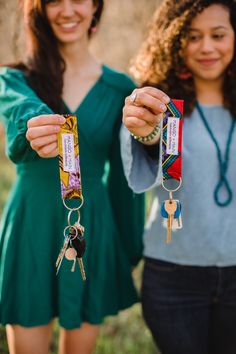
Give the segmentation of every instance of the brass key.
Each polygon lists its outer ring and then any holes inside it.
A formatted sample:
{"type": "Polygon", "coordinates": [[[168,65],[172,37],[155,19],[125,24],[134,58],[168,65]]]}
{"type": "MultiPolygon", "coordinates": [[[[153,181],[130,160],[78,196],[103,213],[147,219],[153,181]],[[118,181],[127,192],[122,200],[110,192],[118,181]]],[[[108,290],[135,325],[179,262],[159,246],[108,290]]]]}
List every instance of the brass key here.
{"type": "Polygon", "coordinates": [[[78,257],[78,261],[80,269],[81,275],[84,282],[86,280],[86,276],[84,267],[82,257],[79,258],[78,256],[77,259],[78,257]]]}
{"type": "Polygon", "coordinates": [[[69,235],[68,237],[67,235],[63,244],[63,246],[60,252],[56,261],[56,266],[57,270],[56,274],[58,274],[61,264],[67,249],[70,239],[69,235]]]}
{"type": "Polygon", "coordinates": [[[167,224],[167,234],[166,243],[170,244],[172,239],[171,237],[172,227],[174,214],[177,208],[177,204],[175,200],[171,199],[165,201],[165,209],[168,215],[167,224]]]}
{"type": "Polygon", "coordinates": [[[65,256],[66,259],[72,261],[73,261],[73,266],[72,264],[71,272],[74,272],[76,263],[77,252],[73,247],[69,247],[66,251],[65,256]]]}
{"type": "Polygon", "coordinates": [[[85,251],[86,245],[85,240],[83,236],[84,230],[83,226],[78,223],[77,222],[74,226],[76,227],[77,231],[77,235],[75,238],[71,239],[71,243],[72,247],[76,250],[77,254],[78,262],[80,269],[81,275],[84,282],[86,280],[86,276],[84,267],[82,257],[85,251]]]}

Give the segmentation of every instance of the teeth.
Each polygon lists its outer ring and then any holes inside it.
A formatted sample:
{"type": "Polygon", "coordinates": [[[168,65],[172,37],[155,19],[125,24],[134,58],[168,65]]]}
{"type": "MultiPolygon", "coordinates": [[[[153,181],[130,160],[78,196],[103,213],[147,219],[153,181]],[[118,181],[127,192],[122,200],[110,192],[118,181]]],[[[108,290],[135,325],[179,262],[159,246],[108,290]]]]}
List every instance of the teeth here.
{"type": "Polygon", "coordinates": [[[67,29],[75,27],[77,24],[77,22],[73,22],[71,23],[67,23],[61,24],[61,27],[65,28],[69,28],[67,29]]]}

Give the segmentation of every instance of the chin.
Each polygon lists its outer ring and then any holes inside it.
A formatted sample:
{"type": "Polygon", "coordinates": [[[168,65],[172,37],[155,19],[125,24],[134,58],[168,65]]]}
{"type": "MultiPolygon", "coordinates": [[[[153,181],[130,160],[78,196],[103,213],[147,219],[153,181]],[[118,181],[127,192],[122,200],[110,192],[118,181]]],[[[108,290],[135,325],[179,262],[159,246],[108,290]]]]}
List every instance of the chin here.
{"type": "Polygon", "coordinates": [[[55,31],[54,33],[59,42],[64,43],[68,43],[75,42],[80,40],[82,36],[81,33],[76,32],[68,33],[64,33],[57,31],[57,32],[55,31]]]}
{"type": "Polygon", "coordinates": [[[206,76],[208,75],[201,77],[201,80],[206,82],[210,82],[213,81],[211,82],[217,81],[222,79],[222,76],[206,76]]]}
{"type": "Polygon", "coordinates": [[[79,42],[80,38],[79,36],[57,36],[58,41],[62,44],[64,45],[68,44],[77,43],[79,42]]]}
{"type": "Polygon", "coordinates": [[[201,70],[201,73],[196,73],[195,76],[202,80],[210,81],[214,81],[220,79],[224,76],[224,71],[222,72],[214,72],[206,71],[202,72],[201,70]]]}

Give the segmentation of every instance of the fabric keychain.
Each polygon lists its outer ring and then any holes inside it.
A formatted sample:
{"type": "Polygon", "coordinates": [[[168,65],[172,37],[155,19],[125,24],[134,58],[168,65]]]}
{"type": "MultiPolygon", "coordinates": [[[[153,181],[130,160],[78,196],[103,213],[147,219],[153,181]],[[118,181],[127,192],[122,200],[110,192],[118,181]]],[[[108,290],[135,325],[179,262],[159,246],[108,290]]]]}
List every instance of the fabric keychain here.
{"type": "Polygon", "coordinates": [[[83,200],[80,167],[79,150],[77,120],[76,115],[63,115],[66,119],[65,123],[62,126],[58,136],[59,160],[60,179],[61,189],[61,194],[64,206],[69,210],[68,217],[68,224],[64,230],[64,237],[65,239],[63,245],[56,262],[57,274],[58,274],[64,255],[67,260],[73,261],[71,271],[74,272],[77,258],[79,265],[83,281],[86,277],[82,259],[85,249],[84,228],[80,223],[80,209],[83,204],[83,200]],[[69,206],[68,200],[72,199],[78,200],[78,206],[74,207],[69,206]],[[77,221],[74,223],[71,222],[72,216],[76,212],[77,221]]]}
{"type": "Polygon", "coordinates": [[[166,222],[167,232],[166,243],[171,243],[171,236],[172,228],[177,229],[182,228],[181,205],[179,200],[173,199],[173,192],[177,191],[181,187],[182,181],[182,127],[184,100],[171,100],[167,105],[167,110],[164,114],[163,120],[161,144],[162,150],[162,186],[169,194],[169,199],[162,202],[161,209],[161,214],[166,222]],[[172,189],[169,188],[165,185],[167,180],[177,180],[178,184],[176,188],[172,189]]]}

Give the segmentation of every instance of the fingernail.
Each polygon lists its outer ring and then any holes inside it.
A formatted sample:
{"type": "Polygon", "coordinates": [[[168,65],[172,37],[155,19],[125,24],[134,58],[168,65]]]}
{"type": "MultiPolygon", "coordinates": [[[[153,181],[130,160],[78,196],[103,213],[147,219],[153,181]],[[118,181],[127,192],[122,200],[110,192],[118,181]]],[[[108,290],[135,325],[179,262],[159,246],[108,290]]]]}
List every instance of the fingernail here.
{"type": "Polygon", "coordinates": [[[54,130],[55,132],[59,132],[61,128],[60,126],[54,126],[54,130]]]}
{"type": "Polygon", "coordinates": [[[165,112],[167,108],[166,107],[164,104],[160,104],[160,106],[159,106],[161,110],[161,111],[165,112]]]}
{"type": "Polygon", "coordinates": [[[63,124],[64,122],[65,124],[66,119],[64,117],[60,116],[59,121],[59,122],[63,124]]]}
{"type": "Polygon", "coordinates": [[[67,120],[61,115],[57,115],[58,119],[58,123],[61,124],[62,122],[62,124],[67,120]]]}
{"type": "Polygon", "coordinates": [[[162,98],[163,102],[167,103],[165,104],[169,103],[170,99],[168,96],[164,95],[162,98]]]}

